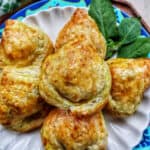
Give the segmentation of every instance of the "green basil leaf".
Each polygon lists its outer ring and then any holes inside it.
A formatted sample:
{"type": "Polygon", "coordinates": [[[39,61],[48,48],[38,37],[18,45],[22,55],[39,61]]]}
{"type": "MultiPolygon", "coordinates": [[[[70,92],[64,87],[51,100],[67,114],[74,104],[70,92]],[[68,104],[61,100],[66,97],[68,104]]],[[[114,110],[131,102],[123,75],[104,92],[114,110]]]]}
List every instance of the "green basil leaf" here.
{"type": "Polygon", "coordinates": [[[120,38],[121,42],[120,40],[120,46],[123,45],[128,44],[136,40],[137,38],[140,34],[141,29],[141,25],[138,19],[134,18],[127,18],[125,19],[121,22],[121,23],[119,27],[119,35],[121,39],[120,38]]]}
{"type": "Polygon", "coordinates": [[[109,59],[110,58],[114,55],[115,52],[114,52],[110,50],[108,51],[107,51],[105,60],[109,59]]]}
{"type": "Polygon", "coordinates": [[[112,4],[110,0],[92,0],[90,5],[89,12],[88,12],[91,17],[95,20],[99,28],[99,29],[102,33],[106,39],[107,40],[112,37],[114,37],[118,36],[118,30],[116,22],[117,22],[116,20],[116,16],[114,12],[114,10],[112,6],[112,4]]]}
{"type": "Polygon", "coordinates": [[[106,59],[108,59],[113,56],[113,54],[117,52],[118,50],[118,42],[115,42],[111,39],[109,39],[107,43],[107,48],[106,59]]]}
{"type": "Polygon", "coordinates": [[[120,49],[118,52],[118,57],[129,58],[134,58],[143,57],[147,57],[147,56],[150,51],[150,38],[138,38],[137,40],[129,45],[127,45],[121,48],[120,49]]]}

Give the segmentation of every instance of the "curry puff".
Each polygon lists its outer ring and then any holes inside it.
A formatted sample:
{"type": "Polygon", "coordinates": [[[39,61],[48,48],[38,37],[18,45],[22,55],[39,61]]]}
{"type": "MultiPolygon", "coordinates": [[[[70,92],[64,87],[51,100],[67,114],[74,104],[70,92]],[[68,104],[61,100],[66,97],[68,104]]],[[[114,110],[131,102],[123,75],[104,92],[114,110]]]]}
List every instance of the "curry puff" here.
{"type": "Polygon", "coordinates": [[[112,78],[111,98],[108,103],[107,110],[108,111],[115,117],[119,117],[120,118],[128,116],[133,114],[136,110],[138,105],[141,101],[145,90],[150,86],[150,59],[121,59],[117,58],[119,59],[112,59],[108,61],[108,65],[109,65],[112,77],[112,78]]]}
{"type": "Polygon", "coordinates": [[[53,109],[49,114],[45,121],[41,130],[41,135],[45,150],[106,150],[107,142],[107,132],[104,119],[101,113],[99,112],[91,116],[85,116],[83,117],[75,116],[69,111],[62,110],[58,109],[53,109]]]}
{"type": "Polygon", "coordinates": [[[6,26],[2,36],[2,39],[0,45],[0,57],[1,61],[0,66],[0,123],[9,128],[19,131],[24,132],[29,131],[42,125],[43,120],[48,112],[48,107],[40,96],[38,88],[39,84],[39,79],[41,72],[41,65],[43,61],[47,55],[53,52],[53,47],[51,42],[47,35],[43,33],[43,32],[36,28],[31,27],[25,24],[18,21],[10,20],[6,22],[6,26]]]}
{"type": "Polygon", "coordinates": [[[76,39],[76,38],[84,36],[90,40],[95,48],[99,53],[101,58],[105,58],[106,52],[106,43],[105,39],[102,34],[99,30],[97,25],[93,19],[88,15],[88,12],[82,9],[77,8],[73,15],[72,16],[70,20],[64,27],[60,32],[57,38],[56,43],[56,51],[57,51],[65,44],[69,42],[67,41],[72,41],[72,39],[76,39]]]}
{"type": "Polygon", "coordinates": [[[29,26],[24,23],[21,22],[16,20],[8,20],[6,23],[6,25],[3,33],[2,36],[0,47],[0,61],[4,63],[2,64],[8,65],[19,66],[17,67],[34,65],[40,66],[45,57],[49,54],[53,52],[53,47],[52,43],[47,35],[38,28],[29,26]]]}
{"type": "MultiPolygon", "coordinates": [[[[108,100],[111,84],[111,78],[109,69],[107,64],[104,60],[96,45],[95,41],[91,39],[91,32],[87,33],[85,29],[81,35],[76,28],[82,17],[83,19],[80,26],[84,29],[84,26],[88,26],[89,28],[93,28],[90,22],[91,20],[86,12],[78,8],[73,15],[70,21],[65,26],[60,33],[62,35],[57,39],[56,46],[59,47],[54,54],[48,56],[43,64],[40,85],[39,87],[41,96],[51,105],[55,106],[62,109],[68,109],[72,111],[72,113],[79,115],[85,115],[94,113],[98,111],[104,107],[108,100]],[[65,38],[66,41],[60,45],[61,41],[63,41],[62,37],[63,31],[68,27],[68,29],[64,34],[65,38]],[[74,35],[71,39],[72,31],[74,31],[74,35]],[[69,27],[68,26],[72,22],[73,25],[69,27]],[[68,33],[68,36],[65,34],[68,33]]],[[[106,50],[102,48],[103,52],[104,54],[106,50]]],[[[99,46],[101,43],[99,40],[99,46]]]]}

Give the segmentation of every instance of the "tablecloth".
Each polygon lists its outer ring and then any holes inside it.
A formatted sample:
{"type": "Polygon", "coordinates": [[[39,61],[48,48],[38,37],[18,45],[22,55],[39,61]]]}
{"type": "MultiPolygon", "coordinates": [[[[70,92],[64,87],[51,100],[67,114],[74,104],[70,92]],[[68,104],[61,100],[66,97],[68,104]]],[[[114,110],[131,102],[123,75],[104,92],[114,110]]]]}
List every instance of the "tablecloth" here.
{"type": "MultiPolygon", "coordinates": [[[[83,6],[88,7],[90,3],[90,0],[40,0],[38,1],[43,1],[42,5],[40,7],[33,10],[26,10],[25,15],[26,16],[30,15],[31,14],[35,13],[42,10],[48,9],[49,7],[58,6],[66,6],[70,5],[77,6],[83,6]]],[[[11,11],[17,7],[19,7],[20,6],[22,1],[20,0],[0,0],[0,16],[11,11]]],[[[143,134],[143,137],[140,143],[141,144],[139,144],[132,150],[150,150],[150,124],[145,130],[143,134]]],[[[17,19],[21,20],[25,17],[21,16],[17,19]]],[[[116,16],[122,18],[123,18],[123,17],[120,12],[120,15],[116,16]]],[[[1,30],[0,32],[2,32],[1,30]]]]}

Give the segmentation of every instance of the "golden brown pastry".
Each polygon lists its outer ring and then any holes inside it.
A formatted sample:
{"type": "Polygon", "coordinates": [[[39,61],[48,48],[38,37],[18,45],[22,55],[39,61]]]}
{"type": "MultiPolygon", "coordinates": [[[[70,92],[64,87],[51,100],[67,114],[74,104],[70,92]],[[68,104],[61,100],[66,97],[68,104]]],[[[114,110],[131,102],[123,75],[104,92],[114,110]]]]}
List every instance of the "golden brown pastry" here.
{"type": "Polygon", "coordinates": [[[85,37],[80,37],[80,39],[74,39],[74,41],[70,41],[59,49],[56,53],[48,56],[43,64],[42,70],[42,74],[39,87],[41,96],[45,99],[47,103],[63,109],[69,109],[75,114],[84,115],[93,113],[98,110],[103,108],[107,102],[111,86],[111,78],[108,66],[100,56],[98,52],[94,49],[93,45],[89,40],[84,38],[85,37]]]}
{"type": "Polygon", "coordinates": [[[62,30],[59,35],[56,42],[56,53],[47,57],[44,63],[43,63],[40,87],[39,86],[41,96],[51,105],[53,105],[62,109],[67,109],[71,110],[75,114],[82,115],[91,114],[103,108],[107,101],[108,100],[111,83],[111,78],[108,66],[103,59],[105,56],[105,41],[98,29],[95,22],[89,17],[86,11],[81,9],[77,9],[69,21],[62,30]]]}
{"type": "Polygon", "coordinates": [[[31,129],[39,127],[42,123],[45,116],[48,112],[43,101],[39,96],[38,87],[40,71],[39,68],[33,67],[20,68],[10,67],[5,67],[1,73],[0,76],[0,123],[4,125],[9,128],[11,128],[15,130],[23,132],[31,130],[31,129]],[[36,115],[38,115],[37,119],[36,115]]]}
{"type": "Polygon", "coordinates": [[[100,32],[94,20],[89,16],[87,11],[79,8],[77,8],[70,20],[64,27],[59,34],[57,39],[56,42],[56,51],[69,41],[71,41],[79,36],[86,36],[86,38],[90,38],[89,39],[93,44],[93,45],[99,52],[101,57],[104,58],[105,58],[106,50],[106,44],[105,40],[103,36],[100,32]]]}
{"type": "Polygon", "coordinates": [[[107,109],[114,117],[120,117],[120,118],[128,116],[132,114],[136,111],[138,105],[141,101],[143,96],[144,91],[150,86],[150,59],[121,59],[117,58],[119,59],[113,59],[108,61],[108,65],[109,65],[112,77],[112,83],[111,94],[112,98],[109,101],[107,109]]]}
{"type": "Polygon", "coordinates": [[[41,135],[45,150],[96,150],[106,150],[107,140],[107,133],[104,120],[102,114],[99,112],[91,116],[78,117],[73,115],[71,112],[57,109],[55,109],[50,112],[48,116],[44,122],[44,124],[41,130],[41,135]]]}
{"type": "Polygon", "coordinates": [[[6,23],[6,27],[3,33],[2,40],[0,47],[1,47],[0,56],[1,61],[0,66],[0,123],[7,127],[17,131],[24,132],[32,130],[42,125],[43,120],[48,112],[48,107],[40,96],[38,88],[39,84],[39,80],[41,72],[41,65],[44,59],[47,55],[53,51],[52,43],[51,42],[47,35],[46,35],[41,31],[37,29],[24,24],[18,21],[10,20],[6,23]]]}
{"type": "Polygon", "coordinates": [[[6,22],[6,26],[3,33],[0,48],[0,58],[3,63],[7,65],[19,66],[36,65],[41,65],[41,62],[45,57],[47,55],[53,51],[53,47],[52,43],[47,35],[38,29],[39,28],[29,26],[23,23],[16,20],[9,20],[6,22]]]}

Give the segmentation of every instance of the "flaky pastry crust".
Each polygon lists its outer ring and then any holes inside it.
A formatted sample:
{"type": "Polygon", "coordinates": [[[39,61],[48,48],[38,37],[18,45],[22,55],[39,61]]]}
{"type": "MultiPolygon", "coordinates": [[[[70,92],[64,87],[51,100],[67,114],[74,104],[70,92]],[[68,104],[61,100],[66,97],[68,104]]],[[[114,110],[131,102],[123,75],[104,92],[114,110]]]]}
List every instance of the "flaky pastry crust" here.
{"type": "Polygon", "coordinates": [[[100,56],[98,52],[94,49],[92,44],[86,39],[81,37],[80,39],[74,39],[74,41],[69,42],[52,55],[48,56],[43,64],[41,77],[40,84],[39,88],[41,96],[46,100],[46,102],[62,109],[70,109],[74,113],[80,115],[84,115],[91,114],[103,108],[106,103],[108,99],[111,86],[111,78],[108,66],[100,56]]]}
{"type": "Polygon", "coordinates": [[[106,130],[104,118],[103,119],[102,113],[99,112],[91,116],[78,117],[73,115],[71,112],[57,109],[55,109],[50,112],[48,116],[44,122],[44,124],[41,130],[41,135],[45,150],[96,150],[106,150],[107,140],[107,132],[106,130]]]}
{"type": "Polygon", "coordinates": [[[100,32],[94,20],[89,16],[87,11],[83,9],[79,8],[77,8],[72,16],[70,20],[63,28],[60,32],[57,38],[56,43],[56,51],[69,41],[82,36],[86,36],[93,44],[94,47],[95,45],[95,49],[99,52],[101,57],[104,58],[105,58],[106,52],[106,42],[103,36],[100,32]]]}
{"type": "Polygon", "coordinates": [[[22,132],[26,132],[34,129],[41,126],[44,119],[48,112],[48,107],[41,97],[38,89],[42,63],[47,55],[53,52],[53,46],[50,40],[47,35],[37,28],[31,27],[21,22],[14,20],[8,20],[5,27],[0,45],[0,123],[6,127],[14,130],[22,132]]]}
{"type": "Polygon", "coordinates": [[[121,59],[117,58],[119,59],[113,59],[108,61],[108,64],[111,72],[112,78],[111,98],[110,99],[108,104],[107,109],[114,117],[118,117],[120,118],[128,116],[133,114],[136,110],[138,106],[142,99],[144,92],[150,85],[150,59],[121,59]]]}
{"type": "Polygon", "coordinates": [[[38,28],[26,25],[26,24],[16,20],[8,20],[6,23],[6,24],[2,37],[0,48],[0,56],[1,62],[2,60],[5,65],[11,65],[20,67],[24,66],[35,65],[41,65],[41,61],[49,54],[53,52],[53,46],[48,36],[39,29],[38,28]]]}

